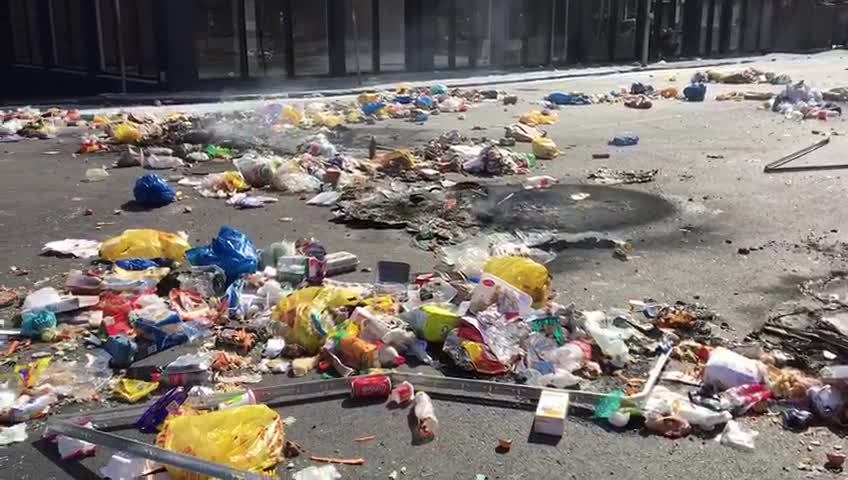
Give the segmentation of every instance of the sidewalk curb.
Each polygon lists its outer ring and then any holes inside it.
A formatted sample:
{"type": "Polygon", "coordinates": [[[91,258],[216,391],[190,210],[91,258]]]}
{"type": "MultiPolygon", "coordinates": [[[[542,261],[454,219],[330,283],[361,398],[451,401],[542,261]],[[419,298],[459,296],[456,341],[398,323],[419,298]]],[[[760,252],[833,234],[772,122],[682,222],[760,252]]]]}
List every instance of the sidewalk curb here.
{"type": "Polygon", "coordinates": [[[208,94],[188,96],[175,93],[163,92],[159,97],[148,94],[125,96],[121,94],[102,94],[98,96],[73,99],[62,99],[49,103],[32,103],[28,105],[38,108],[48,108],[60,105],[76,105],[90,109],[98,107],[108,108],[153,106],[157,100],[163,106],[193,105],[266,100],[281,100],[343,97],[390,88],[400,84],[407,84],[415,86],[443,84],[450,88],[470,88],[511,84],[523,82],[541,82],[575,78],[602,77],[620,74],[715,67],[752,63],[762,56],[731,59],[675,62],[645,66],[620,66],[590,71],[558,70],[535,72],[493,74],[487,77],[470,77],[447,80],[411,81],[399,81],[335,89],[319,89],[272,93],[224,94],[208,94]]]}

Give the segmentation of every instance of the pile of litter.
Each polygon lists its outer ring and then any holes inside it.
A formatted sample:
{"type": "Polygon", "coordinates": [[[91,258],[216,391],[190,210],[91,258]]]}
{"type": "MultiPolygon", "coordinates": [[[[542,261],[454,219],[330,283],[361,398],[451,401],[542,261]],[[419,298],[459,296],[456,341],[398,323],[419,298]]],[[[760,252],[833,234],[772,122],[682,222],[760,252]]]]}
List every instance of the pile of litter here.
{"type": "MultiPolygon", "coordinates": [[[[224,226],[210,245],[191,248],[185,234],[133,229],[99,244],[97,258],[86,269],[69,271],[61,288],[46,287],[29,293],[20,305],[19,329],[6,331],[5,359],[17,365],[0,382],[0,416],[8,425],[0,434],[8,443],[26,439],[25,422],[45,416],[64,402],[92,400],[107,395],[130,404],[161,395],[137,424],[142,431],[151,432],[162,426],[156,442],[160,447],[249,470],[273,468],[283,448],[283,426],[277,413],[258,403],[250,391],[210,412],[190,414],[216,393],[261,381],[264,374],[288,374],[298,377],[316,372],[326,378],[376,374],[412,363],[433,365],[449,374],[457,369],[485,378],[497,377],[535,387],[605,391],[617,387],[594,408],[596,418],[620,428],[631,426],[676,439],[696,430],[722,430],[721,443],[750,451],[756,434],[733,418],[774,409],[782,411],[788,427],[806,426],[813,419],[839,419],[848,410],[838,387],[846,379],[841,367],[826,368],[819,379],[785,366],[786,354],[742,348],[738,354],[711,334],[716,314],[695,305],[632,301],[627,309],[582,312],[574,305],[557,304],[550,273],[543,264],[551,255],[530,245],[528,237],[492,237],[485,249],[469,244],[447,251],[440,271],[412,274],[407,263],[379,262],[375,282],[351,284],[333,281],[329,277],[358,268],[358,258],[349,252],[330,252],[316,239],[276,242],[259,251],[244,233],[224,226]],[[642,386],[638,378],[652,361],[670,350],[683,369],[665,374],[667,379],[702,387],[687,395],[658,385],[642,404],[621,403],[642,386]],[[245,436],[245,444],[221,458],[215,443],[196,450],[197,434],[245,436]],[[136,366],[137,362],[180,345],[188,345],[194,350],[162,366],[136,366]],[[83,345],[92,345],[84,361],[65,358],[83,345]],[[263,452],[240,464],[241,454],[263,452]]],[[[427,394],[416,392],[414,382],[395,385],[379,375],[351,381],[353,398],[391,399],[399,404],[412,403],[420,438],[431,441],[437,433],[436,414],[427,394]]],[[[77,241],[50,245],[45,249],[61,252],[91,252],[93,244],[77,241]]],[[[85,445],[62,453],[65,459],[93,454],[94,444],[85,445]]],[[[536,432],[561,435],[561,428],[537,419],[536,432]]],[[[552,402],[564,411],[569,400],[543,395],[541,402],[552,402]]]]}
{"type": "Polygon", "coordinates": [[[783,85],[788,85],[792,83],[791,77],[787,74],[781,74],[773,72],[765,72],[752,67],[739,71],[728,73],[721,72],[717,70],[708,70],[704,73],[698,71],[693,78],[693,83],[711,83],[734,84],[760,84],[783,85]]]}
{"type": "Polygon", "coordinates": [[[76,110],[64,110],[56,108],[52,108],[43,112],[37,109],[27,107],[8,111],[0,112],[0,143],[16,142],[26,138],[48,139],[54,136],[58,129],[73,126],[84,126],[96,120],[92,115],[83,116],[76,110]]]}
{"type": "Polygon", "coordinates": [[[840,106],[830,102],[825,102],[821,91],[807,85],[803,80],[798,83],[786,86],[785,90],[767,102],[765,106],[774,112],[782,114],[785,118],[795,121],[800,121],[806,119],[815,119],[824,120],[841,116],[842,110],[840,106]]]}

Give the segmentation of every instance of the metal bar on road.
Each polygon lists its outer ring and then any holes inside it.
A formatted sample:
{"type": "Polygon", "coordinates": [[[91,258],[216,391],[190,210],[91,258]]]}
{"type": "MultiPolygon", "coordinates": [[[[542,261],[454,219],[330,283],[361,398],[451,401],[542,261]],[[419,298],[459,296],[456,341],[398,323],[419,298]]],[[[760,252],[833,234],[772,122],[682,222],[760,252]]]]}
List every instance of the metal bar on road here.
{"type": "Polygon", "coordinates": [[[817,165],[790,167],[782,167],[785,165],[827,145],[831,141],[829,136],[814,144],[792,153],[766,165],[764,168],[764,173],[782,173],[803,171],[828,170],[848,168],[848,164],[817,165]]]}
{"type": "MultiPolygon", "coordinates": [[[[116,429],[134,425],[135,420],[145,411],[145,407],[125,407],[94,413],[57,415],[48,420],[48,429],[53,432],[203,475],[226,480],[263,480],[267,477],[171,451],[118,435],[80,426],[77,419],[88,418],[98,428],[116,429]]],[[[543,391],[568,392],[574,404],[594,406],[608,396],[604,393],[573,390],[548,389],[540,387],[489,381],[420,374],[409,372],[393,372],[388,374],[393,382],[408,381],[435,397],[450,400],[460,398],[467,400],[513,408],[527,408],[535,405],[543,391]]],[[[352,380],[363,376],[299,382],[291,384],[251,389],[258,403],[277,405],[329,399],[349,395],[352,380]]],[[[671,347],[667,345],[653,366],[642,392],[623,398],[623,405],[642,407],[652,392],[671,354],[671,347]]],[[[241,391],[215,395],[203,400],[204,405],[214,408],[215,404],[245,393],[241,391]]]]}

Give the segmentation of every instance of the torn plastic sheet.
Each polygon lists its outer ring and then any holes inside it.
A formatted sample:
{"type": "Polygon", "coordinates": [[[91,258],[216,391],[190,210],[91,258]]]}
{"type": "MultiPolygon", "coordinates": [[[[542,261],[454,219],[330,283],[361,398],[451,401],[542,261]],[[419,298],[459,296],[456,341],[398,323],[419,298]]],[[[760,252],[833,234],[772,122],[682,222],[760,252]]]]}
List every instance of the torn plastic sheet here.
{"type": "MultiPolygon", "coordinates": [[[[51,417],[47,424],[51,432],[85,441],[127,454],[203,475],[224,480],[256,480],[274,478],[199,459],[98,429],[109,429],[130,428],[144,411],[143,407],[124,407],[86,414],[96,428],[86,428],[79,425],[79,414],[70,414],[51,417]]],[[[545,388],[532,386],[400,372],[393,372],[388,375],[394,384],[408,381],[432,396],[448,400],[465,401],[522,409],[534,407],[545,388]]],[[[262,387],[251,390],[258,402],[272,406],[284,404],[302,403],[335,397],[346,397],[350,395],[350,382],[360,376],[293,383],[271,387],[262,387]]],[[[671,348],[666,348],[652,368],[641,392],[622,398],[622,406],[643,407],[650,396],[671,354],[671,348]]],[[[554,390],[569,393],[573,404],[593,407],[606,398],[608,394],[575,390],[554,390]]],[[[240,391],[214,395],[204,399],[204,405],[197,406],[208,408],[246,393],[240,391]]]]}
{"type": "Polygon", "coordinates": [[[90,258],[98,256],[101,242],[83,239],[67,239],[63,240],[50,242],[45,244],[42,250],[45,253],[64,255],[71,255],[78,258],[90,258]]]}

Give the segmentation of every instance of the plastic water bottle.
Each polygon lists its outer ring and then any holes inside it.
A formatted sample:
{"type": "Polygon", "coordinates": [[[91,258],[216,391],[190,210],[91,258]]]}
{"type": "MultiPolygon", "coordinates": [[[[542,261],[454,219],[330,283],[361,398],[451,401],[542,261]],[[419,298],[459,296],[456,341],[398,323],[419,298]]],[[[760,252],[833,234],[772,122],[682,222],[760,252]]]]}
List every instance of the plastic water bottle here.
{"type": "Polygon", "coordinates": [[[572,341],[567,344],[557,348],[550,352],[546,352],[545,359],[554,362],[558,368],[569,372],[573,372],[583,366],[584,362],[590,359],[591,353],[591,345],[580,341],[572,341]]]}
{"type": "Polygon", "coordinates": [[[416,392],[415,398],[414,414],[418,421],[417,434],[419,441],[429,441],[434,440],[438,426],[438,423],[430,397],[425,392],[416,392]]]}
{"type": "Polygon", "coordinates": [[[613,364],[620,367],[628,363],[629,359],[629,349],[624,340],[631,336],[632,332],[626,329],[616,327],[610,322],[606,324],[604,312],[585,312],[586,319],[585,324],[586,329],[604,354],[612,358],[613,364]]]}
{"type": "Polygon", "coordinates": [[[549,176],[534,176],[526,179],[524,183],[524,188],[527,190],[531,190],[546,189],[559,182],[556,178],[549,176]]]}

